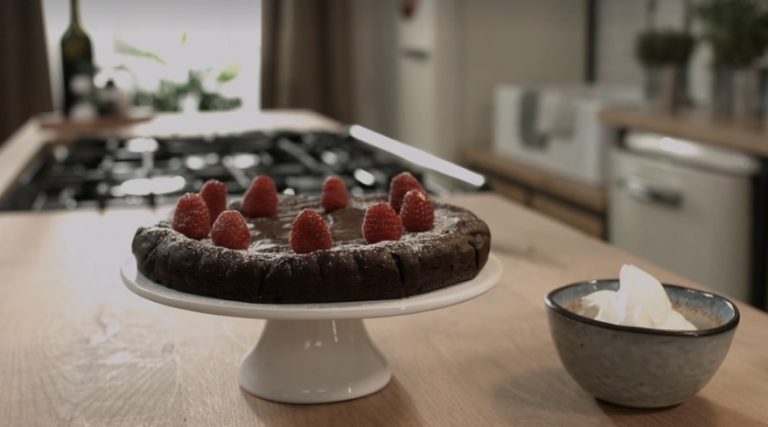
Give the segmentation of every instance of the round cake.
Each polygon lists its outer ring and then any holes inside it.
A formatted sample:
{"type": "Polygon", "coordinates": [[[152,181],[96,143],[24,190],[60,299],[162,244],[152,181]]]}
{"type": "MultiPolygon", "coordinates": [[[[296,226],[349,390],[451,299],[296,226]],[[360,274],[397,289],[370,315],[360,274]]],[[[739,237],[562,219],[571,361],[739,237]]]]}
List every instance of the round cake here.
{"type": "MultiPolygon", "coordinates": [[[[327,213],[322,208],[320,197],[280,195],[276,215],[269,217],[245,217],[251,237],[246,249],[236,250],[215,245],[210,237],[193,239],[173,229],[173,219],[138,229],[133,239],[132,248],[140,272],[153,281],[179,291],[223,299],[257,303],[284,304],[359,301],[404,298],[442,288],[474,278],[487,261],[490,245],[490,233],[486,224],[470,211],[448,204],[434,203],[434,223],[430,230],[418,232],[404,231],[400,239],[368,243],[361,232],[367,207],[386,201],[386,194],[350,198],[346,207],[327,213]],[[291,249],[290,238],[292,223],[299,213],[307,209],[315,209],[328,225],[333,243],[330,249],[297,254],[291,249]]],[[[229,209],[240,210],[240,201],[230,204],[229,209]]]]}

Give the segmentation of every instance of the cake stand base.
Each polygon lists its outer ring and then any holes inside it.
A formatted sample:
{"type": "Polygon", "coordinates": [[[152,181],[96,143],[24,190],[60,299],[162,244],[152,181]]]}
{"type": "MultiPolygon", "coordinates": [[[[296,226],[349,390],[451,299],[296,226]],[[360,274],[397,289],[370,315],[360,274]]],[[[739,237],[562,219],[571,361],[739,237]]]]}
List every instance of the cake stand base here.
{"type": "Polygon", "coordinates": [[[261,398],[286,403],[321,403],[342,401],[361,397],[376,392],[388,384],[391,374],[387,361],[371,340],[362,320],[358,319],[342,320],[268,320],[256,346],[242,361],[239,374],[239,383],[244,390],[261,398]]]}
{"type": "Polygon", "coordinates": [[[405,315],[446,307],[472,299],[488,291],[499,281],[502,270],[500,261],[491,254],[486,265],[474,279],[430,292],[405,298],[387,300],[300,304],[260,304],[227,300],[180,292],[152,281],[139,272],[133,257],[126,261],[121,271],[122,280],[130,290],[147,299],[170,306],[204,313],[245,318],[268,319],[257,345],[242,361],[238,380],[243,390],[262,398],[287,403],[324,403],[353,399],[376,392],[388,384],[391,374],[386,360],[372,342],[361,319],[405,315]]]}

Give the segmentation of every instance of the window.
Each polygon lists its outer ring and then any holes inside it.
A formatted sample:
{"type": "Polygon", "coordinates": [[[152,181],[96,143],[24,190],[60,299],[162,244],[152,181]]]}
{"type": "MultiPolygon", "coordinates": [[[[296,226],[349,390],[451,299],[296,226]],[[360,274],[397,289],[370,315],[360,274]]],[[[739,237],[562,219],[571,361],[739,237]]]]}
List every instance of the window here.
{"type": "MultiPolygon", "coordinates": [[[[101,70],[96,79],[97,86],[111,76],[119,86],[129,85],[131,90],[156,91],[161,80],[180,84],[187,81],[191,70],[200,76],[204,85],[226,97],[239,97],[244,109],[258,109],[261,47],[261,0],[166,0],[162,1],[80,0],[81,23],[89,35],[93,46],[94,63],[101,70]]],[[[61,0],[43,0],[52,86],[56,105],[61,105],[62,90],[61,63],[59,42],[70,20],[69,2],[61,0]]]]}

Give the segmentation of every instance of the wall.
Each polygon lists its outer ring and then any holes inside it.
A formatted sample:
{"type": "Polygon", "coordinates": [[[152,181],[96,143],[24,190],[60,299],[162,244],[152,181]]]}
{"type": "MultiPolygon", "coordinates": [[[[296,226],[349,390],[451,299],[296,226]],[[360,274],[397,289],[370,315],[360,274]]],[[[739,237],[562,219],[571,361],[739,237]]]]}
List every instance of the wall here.
{"type": "MultiPolygon", "coordinates": [[[[597,41],[598,51],[597,74],[600,81],[607,83],[634,84],[640,85],[642,81],[642,70],[635,56],[635,41],[637,34],[646,28],[646,20],[647,0],[601,0],[598,6],[598,16],[597,41]]],[[[684,20],[683,5],[683,0],[664,0],[657,1],[656,28],[681,28],[684,20]]]]}
{"type": "Polygon", "coordinates": [[[482,0],[471,2],[462,2],[464,9],[462,23],[465,42],[460,49],[463,53],[460,84],[463,85],[460,103],[462,108],[460,115],[462,131],[461,138],[466,144],[479,145],[487,144],[491,140],[492,96],[494,87],[501,83],[576,83],[584,80],[586,39],[585,25],[586,4],[580,0],[482,0]]]}
{"type": "MultiPolygon", "coordinates": [[[[597,66],[597,74],[599,83],[612,83],[641,85],[643,81],[642,69],[635,56],[635,41],[637,36],[646,26],[646,12],[647,2],[643,0],[600,0],[598,9],[597,48],[598,61],[597,66]]],[[[690,87],[692,98],[696,101],[706,103],[709,98],[710,76],[709,70],[710,54],[709,49],[699,43],[694,53],[689,67],[690,87]]],[[[684,20],[684,0],[658,0],[655,24],[657,28],[682,28],[684,20]]]]}
{"type": "Polygon", "coordinates": [[[400,17],[400,2],[395,0],[360,0],[356,13],[356,82],[359,118],[360,122],[411,144],[448,158],[455,158],[458,147],[470,144],[488,144],[491,138],[491,119],[493,92],[495,85],[506,83],[570,83],[582,81],[584,73],[585,23],[585,2],[581,0],[480,0],[474,1],[452,0],[422,0],[415,16],[408,21],[400,17]]]}
{"type": "Polygon", "coordinates": [[[388,135],[396,135],[396,95],[395,90],[397,78],[396,68],[397,16],[399,2],[392,0],[355,0],[352,4],[354,69],[354,98],[357,123],[388,135]]]}

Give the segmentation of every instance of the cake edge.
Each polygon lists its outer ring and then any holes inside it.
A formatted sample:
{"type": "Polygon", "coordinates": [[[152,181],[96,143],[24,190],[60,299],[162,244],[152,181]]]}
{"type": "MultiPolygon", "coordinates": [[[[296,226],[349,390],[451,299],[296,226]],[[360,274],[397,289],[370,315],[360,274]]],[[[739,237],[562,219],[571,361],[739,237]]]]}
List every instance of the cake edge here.
{"type": "Polygon", "coordinates": [[[253,303],[278,304],[319,303],[400,299],[425,293],[473,279],[486,264],[490,252],[491,236],[487,224],[470,211],[453,205],[437,203],[434,205],[449,209],[456,217],[455,229],[446,234],[440,234],[425,242],[390,241],[339,250],[318,251],[308,254],[283,253],[279,256],[226,249],[187,238],[163,223],[139,228],[133,237],[132,248],[139,272],[154,282],[178,291],[215,298],[253,303]]]}

